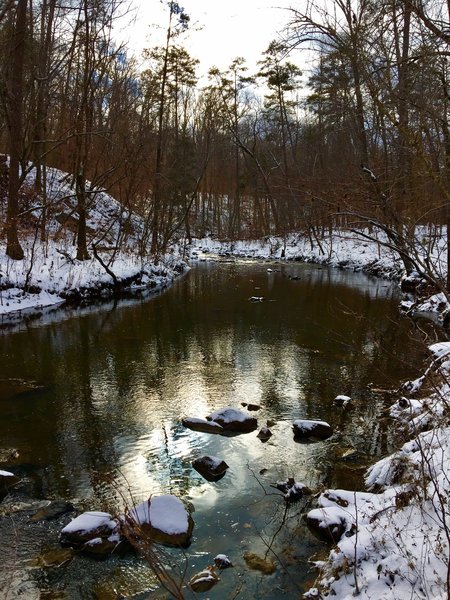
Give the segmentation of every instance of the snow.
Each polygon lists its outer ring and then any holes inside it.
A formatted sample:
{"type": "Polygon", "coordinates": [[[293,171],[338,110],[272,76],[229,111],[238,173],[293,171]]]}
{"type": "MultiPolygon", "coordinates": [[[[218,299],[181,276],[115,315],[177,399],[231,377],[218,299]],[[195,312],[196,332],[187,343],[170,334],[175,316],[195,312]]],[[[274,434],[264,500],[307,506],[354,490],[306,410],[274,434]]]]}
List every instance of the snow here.
{"type": "Polygon", "coordinates": [[[182,502],[176,497],[172,495],[164,495],[160,496],[152,496],[150,500],[143,502],[132,509],[129,514],[138,524],[151,524],[151,526],[169,535],[177,535],[185,533],[189,528],[188,513],[182,502]]]}
{"type": "MultiPolygon", "coordinates": [[[[280,260],[284,254],[284,260],[297,260],[327,265],[342,268],[349,268],[356,271],[367,270],[376,274],[399,280],[403,271],[401,263],[397,255],[390,249],[381,245],[387,241],[383,233],[372,233],[377,239],[373,242],[348,231],[340,230],[334,230],[333,234],[320,240],[320,245],[311,246],[310,238],[300,234],[288,234],[285,239],[270,236],[257,240],[246,240],[231,242],[223,242],[209,237],[201,239],[194,239],[191,248],[191,257],[200,260],[206,260],[209,254],[226,255],[256,259],[263,259],[280,260]]],[[[361,234],[369,234],[368,230],[361,230],[361,234]]]]}
{"type": "Polygon", "coordinates": [[[7,471],[0,470],[0,477],[14,477],[16,476],[12,473],[7,471]]]}
{"type": "Polygon", "coordinates": [[[63,528],[61,533],[66,534],[78,532],[79,533],[86,533],[97,530],[98,528],[114,530],[117,526],[117,523],[113,520],[111,515],[108,513],[96,511],[90,511],[82,514],[75,518],[67,525],[63,528]]]}
{"type": "Polygon", "coordinates": [[[335,402],[340,403],[347,403],[351,401],[351,398],[348,396],[342,394],[335,397],[335,402]]]}
{"type": "Polygon", "coordinates": [[[238,409],[230,407],[225,407],[215,411],[209,415],[208,420],[216,421],[218,418],[226,424],[229,424],[235,422],[244,422],[251,418],[249,415],[238,409]]]}
{"type": "Polygon", "coordinates": [[[296,419],[293,424],[296,429],[306,432],[311,431],[318,426],[322,426],[331,427],[327,422],[323,421],[314,420],[310,420],[296,419]]]}
{"type": "Polygon", "coordinates": [[[441,358],[450,354],[450,342],[440,342],[438,343],[432,344],[428,349],[435,358],[441,358]]]}
{"type": "MultiPolygon", "coordinates": [[[[114,274],[118,282],[131,291],[137,291],[151,288],[156,291],[169,285],[178,274],[189,267],[174,253],[160,258],[157,265],[147,257],[139,256],[137,250],[144,225],[142,219],[124,210],[117,201],[101,189],[95,189],[87,182],[90,201],[88,209],[88,234],[90,259],[83,261],[76,260],[75,237],[69,226],[65,231],[58,218],[70,218],[75,210],[75,195],[67,174],[49,167],[47,176],[48,186],[48,198],[53,212],[47,227],[49,238],[45,244],[33,236],[26,237],[20,231],[19,236],[25,255],[23,260],[12,260],[6,256],[6,243],[4,239],[0,239],[0,319],[5,322],[8,318],[17,319],[18,314],[24,317],[32,311],[39,311],[45,308],[61,304],[74,295],[81,298],[111,295],[115,281],[93,254],[92,243],[98,243],[98,255],[114,274]],[[125,228],[130,232],[127,237],[123,236],[125,228]]],[[[30,190],[30,197],[34,178],[33,168],[27,175],[25,184],[30,190]]],[[[35,197],[33,215],[38,218],[40,201],[35,197]]]]}

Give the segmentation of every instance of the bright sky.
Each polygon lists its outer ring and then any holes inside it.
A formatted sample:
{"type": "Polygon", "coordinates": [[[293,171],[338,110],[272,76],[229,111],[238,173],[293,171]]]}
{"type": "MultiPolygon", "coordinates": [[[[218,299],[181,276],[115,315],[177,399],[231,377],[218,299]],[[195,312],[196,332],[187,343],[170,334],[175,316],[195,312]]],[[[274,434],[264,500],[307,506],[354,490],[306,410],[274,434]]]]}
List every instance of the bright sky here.
{"type": "MultiPolygon", "coordinates": [[[[277,38],[277,33],[287,22],[289,15],[288,7],[297,4],[294,0],[181,0],[179,4],[191,18],[191,30],[184,39],[184,44],[190,53],[201,62],[200,71],[205,74],[211,66],[227,68],[235,57],[240,56],[246,58],[250,71],[254,70],[256,63],[271,41],[277,38]],[[194,30],[201,27],[199,31],[194,30]]],[[[130,37],[130,45],[139,54],[143,48],[159,45],[164,42],[164,31],[167,27],[168,21],[167,3],[159,0],[132,0],[138,11],[137,18],[130,37]],[[154,25],[161,25],[159,31],[154,25]]]]}

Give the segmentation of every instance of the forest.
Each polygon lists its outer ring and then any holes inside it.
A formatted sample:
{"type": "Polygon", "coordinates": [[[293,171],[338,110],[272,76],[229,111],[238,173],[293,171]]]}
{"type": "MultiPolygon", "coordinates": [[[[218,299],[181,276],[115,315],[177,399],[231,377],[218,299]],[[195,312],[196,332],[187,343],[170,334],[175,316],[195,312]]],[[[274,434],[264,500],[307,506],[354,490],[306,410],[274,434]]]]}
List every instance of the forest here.
{"type": "Polygon", "coordinates": [[[68,173],[75,201],[68,216],[76,233],[76,258],[82,261],[90,256],[87,219],[95,207],[97,190],[105,190],[118,200],[125,211],[139,215],[145,221],[137,251],[142,255],[161,256],[174,238],[211,235],[228,241],[300,232],[315,240],[336,228],[380,228],[403,258],[408,272],[414,268],[414,233],[417,225],[428,225],[431,239],[449,220],[450,137],[449,120],[449,1],[437,0],[345,0],[296,2],[288,12],[285,29],[267,47],[254,74],[247,69],[245,57],[236,57],[226,70],[211,68],[206,82],[199,83],[199,63],[182,44],[190,23],[189,7],[167,1],[164,45],[149,45],[140,58],[116,41],[115,28],[126,19],[130,7],[126,0],[2,0],[0,7],[1,86],[0,141],[3,157],[1,183],[3,231],[7,238],[7,255],[12,259],[23,259],[22,237],[38,230],[41,241],[46,239],[48,217],[56,210],[47,194],[46,170],[51,166],[68,173]],[[300,69],[302,51],[312,57],[313,66],[306,76],[300,69]],[[31,167],[35,176],[32,188],[22,185],[31,167]]]}

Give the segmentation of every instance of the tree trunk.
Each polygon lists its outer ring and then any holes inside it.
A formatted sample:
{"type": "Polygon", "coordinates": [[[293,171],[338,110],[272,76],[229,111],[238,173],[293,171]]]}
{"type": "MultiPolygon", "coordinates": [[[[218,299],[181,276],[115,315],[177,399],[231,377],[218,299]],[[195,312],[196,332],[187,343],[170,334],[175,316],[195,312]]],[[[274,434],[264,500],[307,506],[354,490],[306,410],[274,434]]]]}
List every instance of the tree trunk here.
{"type": "Polygon", "coordinates": [[[8,200],[6,230],[7,238],[6,255],[15,260],[23,260],[24,253],[18,238],[17,223],[19,208],[19,194],[20,182],[19,171],[22,152],[23,124],[23,79],[25,48],[25,44],[27,33],[27,0],[19,0],[17,5],[14,31],[10,47],[11,65],[9,80],[10,88],[8,92],[8,116],[10,143],[10,161],[8,191],[8,200]]]}

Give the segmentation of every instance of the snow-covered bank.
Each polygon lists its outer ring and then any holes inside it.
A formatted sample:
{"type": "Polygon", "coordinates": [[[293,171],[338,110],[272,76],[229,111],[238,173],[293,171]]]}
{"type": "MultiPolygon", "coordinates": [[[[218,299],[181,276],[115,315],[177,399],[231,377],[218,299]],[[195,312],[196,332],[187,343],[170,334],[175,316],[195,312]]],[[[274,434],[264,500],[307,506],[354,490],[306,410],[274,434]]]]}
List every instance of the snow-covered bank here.
{"type": "MultiPolygon", "coordinates": [[[[28,173],[23,187],[21,203],[24,210],[24,223],[19,235],[25,256],[23,260],[11,260],[6,255],[6,241],[0,238],[0,324],[11,322],[46,308],[64,303],[69,299],[84,301],[111,296],[125,291],[152,290],[157,291],[169,285],[177,275],[188,269],[187,264],[175,253],[159,258],[157,265],[148,258],[143,258],[138,251],[144,228],[143,220],[131,212],[126,210],[113,198],[103,190],[89,186],[88,193],[89,199],[87,227],[88,249],[91,258],[83,261],[76,260],[75,233],[77,224],[76,199],[70,175],[49,167],[47,171],[47,199],[46,242],[41,242],[40,237],[42,200],[34,192],[34,169],[28,173]],[[96,252],[100,260],[95,257],[96,252]]],[[[5,207],[0,200],[0,210],[5,212],[5,207]]]]}
{"type": "MultiPolygon", "coordinates": [[[[71,298],[80,300],[113,295],[116,286],[111,276],[95,258],[84,261],[73,260],[67,250],[61,251],[61,245],[50,241],[44,249],[39,243],[32,251],[32,240],[24,242],[25,258],[21,261],[14,261],[5,256],[5,247],[0,242],[0,318],[12,312],[38,310],[51,305],[60,304],[71,298]]],[[[148,289],[158,290],[170,284],[177,275],[188,268],[186,263],[170,255],[156,265],[128,252],[119,252],[110,267],[122,289],[133,291],[148,289]]],[[[103,255],[104,261],[108,260],[107,256],[103,255]]]]}
{"type": "Polygon", "coordinates": [[[366,475],[367,493],[339,490],[326,490],[319,496],[317,508],[309,514],[321,520],[323,527],[341,527],[339,538],[327,560],[314,563],[320,571],[316,586],[305,595],[309,598],[321,598],[332,595],[342,600],[348,600],[356,595],[361,598],[382,600],[431,599],[448,598],[450,554],[450,443],[449,411],[450,405],[450,342],[431,345],[430,350],[433,355],[432,372],[414,382],[409,382],[404,388],[415,393],[431,378],[434,392],[426,394],[421,400],[404,396],[392,407],[391,414],[398,422],[406,437],[413,436],[397,452],[379,461],[369,469],[366,475]]]}
{"type": "Polygon", "coordinates": [[[346,268],[392,279],[399,280],[403,271],[400,259],[392,250],[382,245],[386,240],[382,233],[378,233],[378,242],[372,242],[351,232],[337,230],[331,235],[316,240],[299,234],[290,234],[285,238],[266,237],[259,240],[250,240],[231,242],[223,242],[210,238],[193,240],[191,251],[191,256],[195,258],[199,252],[258,259],[282,259],[325,264],[333,267],[346,268]]]}

